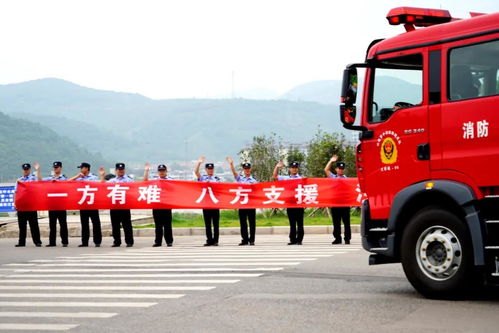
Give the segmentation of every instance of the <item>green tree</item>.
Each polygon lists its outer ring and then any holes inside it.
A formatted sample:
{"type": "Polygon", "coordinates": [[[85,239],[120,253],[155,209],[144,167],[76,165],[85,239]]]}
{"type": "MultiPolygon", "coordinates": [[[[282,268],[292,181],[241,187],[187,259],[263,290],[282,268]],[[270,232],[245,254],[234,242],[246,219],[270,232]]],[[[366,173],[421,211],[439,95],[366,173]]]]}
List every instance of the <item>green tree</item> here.
{"type": "Polygon", "coordinates": [[[272,132],[269,136],[259,136],[253,137],[253,140],[249,147],[240,151],[239,156],[241,163],[248,162],[252,164],[252,172],[255,178],[259,181],[272,181],[272,174],[275,166],[279,161],[283,159],[283,150],[282,139],[272,132]]]}
{"type": "Polygon", "coordinates": [[[306,161],[307,169],[309,177],[325,177],[324,169],[327,163],[333,155],[338,155],[338,161],[342,161],[346,163],[346,175],[349,177],[356,177],[355,154],[353,146],[348,144],[344,136],[334,133],[324,132],[319,128],[308,145],[308,151],[306,161]]]}
{"type": "Polygon", "coordinates": [[[286,165],[288,165],[292,162],[294,161],[300,163],[300,172],[299,172],[302,177],[305,177],[307,174],[307,168],[306,161],[307,157],[306,153],[300,150],[297,146],[291,145],[290,145],[286,152],[286,162],[285,160],[286,165]]]}

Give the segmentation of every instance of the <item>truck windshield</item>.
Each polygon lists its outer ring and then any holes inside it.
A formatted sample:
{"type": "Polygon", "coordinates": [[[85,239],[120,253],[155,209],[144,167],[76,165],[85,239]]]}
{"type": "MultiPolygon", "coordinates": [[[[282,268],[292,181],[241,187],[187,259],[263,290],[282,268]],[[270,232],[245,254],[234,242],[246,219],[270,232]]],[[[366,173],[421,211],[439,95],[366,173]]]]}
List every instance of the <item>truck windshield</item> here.
{"type": "Polygon", "coordinates": [[[369,123],[376,123],[385,121],[390,118],[393,113],[400,109],[407,108],[421,104],[423,95],[422,84],[423,77],[422,74],[422,56],[419,54],[385,60],[376,65],[372,82],[372,94],[371,105],[368,117],[369,123]]]}

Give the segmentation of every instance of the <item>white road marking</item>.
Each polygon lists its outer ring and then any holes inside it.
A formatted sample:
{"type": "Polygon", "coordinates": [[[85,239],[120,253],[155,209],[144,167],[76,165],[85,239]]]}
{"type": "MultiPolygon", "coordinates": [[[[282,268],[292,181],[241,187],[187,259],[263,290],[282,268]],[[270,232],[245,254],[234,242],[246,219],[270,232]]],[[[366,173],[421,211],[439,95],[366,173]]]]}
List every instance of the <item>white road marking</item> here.
{"type": "Polygon", "coordinates": [[[205,262],[173,263],[169,262],[165,263],[157,263],[151,264],[145,263],[126,263],[128,262],[120,263],[61,263],[39,264],[35,267],[65,267],[69,266],[88,267],[118,267],[122,266],[133,267],[148,267],[153,266],[157,267],[188,266],[253,266],[273,266],[277,265],[282,266],[291,266],[300,264],[300,262],[293,261],[291,262],[263,262],[259,260],[256,262],[205,262]]]}
{"type": "Polygon", "coordinates": [[[69,280],[57,280],[51,279],[47,280],[39,279],[17,279],[13,280],[1,280],[0,283],[5,284],[18,284],[22,283],[41,284],[45,283],[54,284],[60,283],[67,284],[134,284],[168,284],[177,283],[200,284],[227,284],[236,283],[241,280],[219,280],[215,279],[211,280],[204,279],[200,280],[196,280],[192,279],[188,280],[181,280],[177,279],[171,280],[122,280],[124,279],[116,280],[109,280],[105,279],[95,280],[77,280],[73,279],[69,280]]]}
{"type": "Polygon", "coordinates": [[[206,272],[229,271],[276,271],[284,269],[281,267],[261,268],[263,267],[253,268],[227,268],[223,267],[217,268],[192,268],[188,267],[186,268],[157,268],[150,269],[146,268],[136,269],[132,268],[126,269],[109,269],[101,268],[103,269],[95,268],[97,269],[84,268],[78,269],[76,268],[66,269],[11,269],[17,273],[27,273],[34,272],[32,273],[43,272],[182,272],[186,271],[195,272],[206,272]]]}
{"type": "Polygon", "coordinates": [[[197,277],[258,277],[263,275],[263,273],[256,274],[244,273],[239,274],[237,273],[205,273],[193,274],[185,273],[183,274],[17,274],[9,275],[10,278],[19,278],[34,277],[38,278],[43,277],[49,278],[56,277],[54,278],[74,277],[81,278],[85,277],[96,278],[143,278],[174,278],[197,277]]]}
{"type": "Polygon", "coordinates": [[[35,302],[31,301],[27,302],[1,301],[0,302],[0,306],[13,307],[124,307],[141,308],[145,308],[158,304],[151,302],[65,302],[35,302]]]}
{"type": "Polygon", "coordinates": [[[45,286],[47,285],[39,286],[32,286],[28,285],[18,286],[0,286],[0,290],[122,290],[161,291],[204,291],[216,288],[212,286],[45,286]]]}
{"type": "MultiPolygon", "coordinates": [[[[52,293],[48,294],[36,293],[0,293],[0,298],[142,298],[165,299],[176,299],[185,296],[184,294],[115,294],[117,293],[109,294],[102,294],[72,293],[52,293]]],[[[111,287],[106,290],[113,290],[111,287]]],[[[31,289],[30,287],[25,289],[31,289]]],[[[137,290],[136,288],[131,290],[137,290]]],[[[46,289],[51,289],[47,288],[43,288],[46,289]]]]}
{"type": "Polygon", "coordinates": [[[0,317],[8,317],[15,318],[13,317],[40,318],[109,318],[117,315],[118,313],[89,312],[0,312],[0,317]]]}
{"type": "Polygon", "coordinates": [[[33,324],[29,324],[7,323],[0,323],[0,330],[23,330],[46,331],[65,331],[80,326],[77,324],[43,324],[39,323],[33,324]]]}

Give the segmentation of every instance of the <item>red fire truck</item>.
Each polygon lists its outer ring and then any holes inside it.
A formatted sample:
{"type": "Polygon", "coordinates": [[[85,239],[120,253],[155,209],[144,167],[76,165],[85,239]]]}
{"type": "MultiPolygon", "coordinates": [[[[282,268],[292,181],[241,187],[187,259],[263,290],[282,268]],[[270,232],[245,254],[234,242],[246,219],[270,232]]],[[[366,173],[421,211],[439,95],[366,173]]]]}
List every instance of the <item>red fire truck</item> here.
{"type": "Polygon", "coordinates": [[[369,45],[365,62],[348,65],[344,72],[340,118],[345,128],[360,131],[356,160],[360,185],[367,197],[362,206],[362,246],[371,253],[368,263],[375,264],[401,262],[407,278],[420,293],[431,298],[451,298],[460,297],[485,284],[499,284],[499,13],[485,14],[471,13],[471,19],[453,19],[447,10],[400,7],[391,10],[386,17],[391,25],[404,24],[407,31],[392,38],[375,40],[369,45]],[[357,68],[366,68],[360,110],[356,109],[357,89],[357,68]]]}

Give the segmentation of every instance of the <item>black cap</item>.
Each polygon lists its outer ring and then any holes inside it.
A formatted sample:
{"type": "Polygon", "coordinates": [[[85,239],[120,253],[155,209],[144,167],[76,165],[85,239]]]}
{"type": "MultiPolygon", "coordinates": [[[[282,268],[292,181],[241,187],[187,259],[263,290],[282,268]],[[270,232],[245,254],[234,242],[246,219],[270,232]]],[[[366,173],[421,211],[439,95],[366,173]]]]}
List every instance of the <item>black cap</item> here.
{"type": "Polygon", "coordinates": [[[125,164],[123,163],[116,163],[115,168],[119,170],[121,170],[125,169],[125,164]]]}
{"type": "Polygon", "coordinates": [[[206,169],[214,169],[214,164],[212,163],[206,163],[205,166],[206,169]]]}
{"type": "Polygon", "coordinates": [[[31,165],[28,163],[24,163],[23,165],[22,163],[22,168],[23,170],[27,170],[31,169],[31,165]]]}
{"type": "Polygon", "coordinates": [[[294,168],[294,167],[298,168],[300,165],[298,162],[294,161],[292,161],[289,165],[290,168],[294,168]]]}
{"type": "Polygon", "coordinates": [[[251,168],[251,164],[246,162],[247,163],[243,163],[242,166],[243,169],[249,169],[251,168]]]}
{"type": "Polygon", "coordinates": [[[336,168],[343,169],[345,169],[345,163],[343,162],[337,162],[336,164],[336,168]]]}
{"type": "Polygon", "coordinates": [[[85,167],[89,169],[90,169],[91,165],[89,163],[83,162],[76,168],[81,168],[85,167]]]}
{"type": "Polygon", "coordinates": [[[62,167],[62,162],[58,161],[54,162],[53,163],[53,168],[60,167],[62,167]]]}
{"type": "Polygon", "coordinates": [[[159,164],[157,170],[160,171],[166,171],[167,169],[166,165],[162,164],[159,164]]]}

